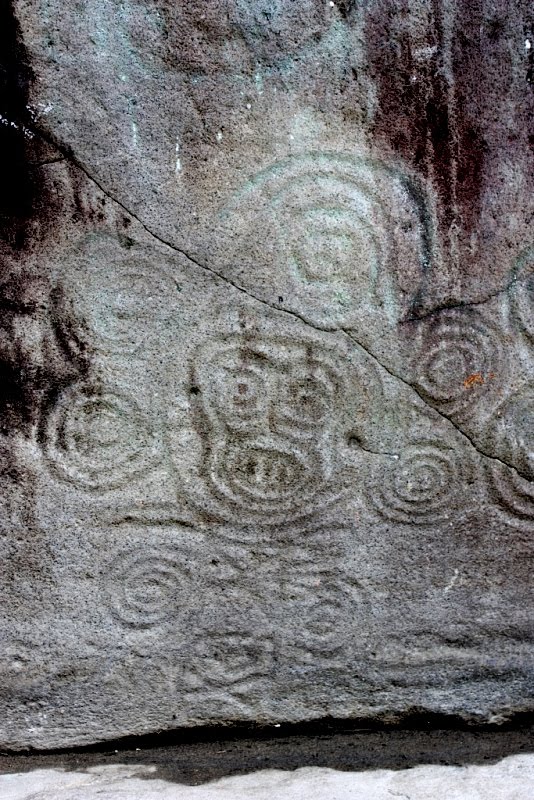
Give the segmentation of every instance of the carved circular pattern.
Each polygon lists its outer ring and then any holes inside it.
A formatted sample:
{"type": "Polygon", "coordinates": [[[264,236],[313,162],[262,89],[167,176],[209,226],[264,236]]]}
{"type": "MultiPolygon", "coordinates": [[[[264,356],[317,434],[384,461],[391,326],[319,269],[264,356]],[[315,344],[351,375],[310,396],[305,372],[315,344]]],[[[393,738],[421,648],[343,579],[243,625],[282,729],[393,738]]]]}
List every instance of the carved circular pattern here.
{"type": "Polygon", "coordinates": [[[488,477],[490,492],[493,498],[503,509],[511,520],[521,520],[529,522],[531,526],[534,521],[534,482],[528,480],[502,465],[493,463],[487,466],[488,477]]]}
{"type": "Polygon", "coordinates": [[[117,556],[110,566],[106,576],[106,586],[112,613],[122,624],[137,628],[146,628],[160,624],[171,618],[180,606],[180,598],[188,597],[190,585],[189,570],[177,551],[170,548],[139,547],[133,551],[128,551],[117,556]]]}
{"type": "Polygon", "coordinates": [[[177,291],[177,285],[173,278],[149,260],[145,256],[130,254],[125,258],[123,253],[112,250],[115,243],[96,237],[89,237],[81,249],[81,265],[74,282],[71,276],[62,282],[56,295],[57,309],[57,324],[62,335],[69,341],[74,336],[75,341],[86,342],[89,337],[91,347],[106,355],[132,354],[139,351],[161,322],[173,313],[177,291]],[[110,253],[115,253],[115,258],[109,263],[110,253]]]}
{"type": "Polygon", "coordinates": [[[403,450],[398,460],[390,463],[385,471],[379,471],[373,475],[369,485],[369,500],[379,514],[389,520],[400,523],[421,525],[438,523],[448,519],[452,513],[460,507],[462,496],[470,479],[468,462],[463,451],[444,446],[437,442],[422,441],[410,445],[403,450]]]}
{"type": "Polygon", "coordinates": [[[97,298],[97,302],[91,305],[88,315],[101,346],[107,350],[125,352],[137,350],[145,333],[144,327],[157,311],[162,309],[168,301],[169,287],[158,272],[151,266],[140,263],[126,268],[118,272],[111,270],[103,277],[97,298]]]}
{"type": "Polygon", "coordinates": [[[67,389],[63,392],[47,417],[43,432],[45,453],[51,466],[61,478],[85,490],[107,490],[117,488],[150,468],[158,456],[157,439],[148,422],[134,401],[120,392],[109,389],[98,390],[90,386],[77,384],[67,389]]]}
{"type": "Polygon", "coordinates": [[[424,395],[450,415],[462,415],[469,412],[498,376],[502,369],[499,334],[473,311],[451,311],[441,313],[423,325],[421,349],[417,356],[417,384],[424,395]]]}
{"type": "Polygon", "coordinates": [[[489,485],[491,493],[498,503],[513,518],[528,520],[534,520],[534,384],[529,384],[508,397],[498,408],[493,419],[493,423],[490,427],[492,446],[499,458],[517,471],[495,462],[488,464],[489,485]]]}
{"type": "MultiPolygon", "coordinates": [[[[374,286],[381,265],[384,259],[384,245],[377,233],[379,228],[372,223],[373,218],[385,213],[378,198],[364,182],[335,172],[331,174],[310,172],[293,183],[289,182],[273,200],[273,206],[278,216],[279,234],[283,242],[284,251],[289,254],[297,274],[306,282],[353,281],[357,275],[356,264],[369,283],[374,286]]],[[[366,286],[362,280],[362,289],[366,286]]]]}
{"type": "Polygon", "coordinates": [[[512,316],[529,338],[534,341],[534,250],[530,250],[523,256],[514,272],[509,294],[510,298],[512,316]]]}
{"type": "MultiPolygon", "coordinates": [[[[210,423],[210,438],[205,442],[202,468],[210,503],[213,499],[214,509],[243,523],[258,522],[269,525],[309,515],[316,503],[324,504],[337,500],[338,492],[329,483],[333,470],[331,460],[325,456],[337,434],[338,414],[345,413],[346,379],[339,366],[338,351],[323,347],[314,340],[258,335],[246,338],[232,335],[220,342],[211,342],[200,350],[194,374],[198,397],[193,407],[201,424],[210,423]]],[[[350,401],[352,416],[359,417],[360,402],[350,401]]]]}
{"type": "Polygon", "coordinates": [[[344,381],[335,366],[330,351],[317,347],[306,347],[306,342],[272,337],[258,338],[253,341],[241,342],[235,336],[235,341],[220,348],[206,349],[204,359],[197,366],[196,381],[201,389],[201,401],[208,415],[232,430],[250,433],[271,430],[284,436],[306,438],[317,435],[329,426],[333,407],[344,391],[344,381]]]}
{"type": "Polygon", "coordinates": [[[265,677],[271,669],[273,653],[273,635],[270,622],[262,611],[242,594],[237,602],[228,602],[219,598],[218,604],[198,609],[195,621],[196,626],[189,679],[193,686],[197,683],[211,687],[227,687],[238,692],[242,687],[245,691],[250,684],[265,677]]]}
{"type": "Polygon", "coordinates": [[[202,399],[208,403],[229,428],[239,429],[243,428],[248,429],[258,423],[265,414],[265,410],[268,397],[268,391],[262,371],[255,366],[229,362],[221,367],[216,363],[212,365],[211,378],[202,399]]]}
{"type": "Polygon", "coordinates": [[[350,157],[339,153],[307,153],[275,163],[248,181],[220,215],[223,237],[233,243],[226,257],[228,269],[243,277],[251,252],[276,284],[281,294],[289,296],[300,314],[317,316],[322,326],[332,323],[334,313],[342,327],[362,324],[363,319],[376,317],[378,322],[395,323],[419,296],[426,266],[432,262],[435,244],[421,189],[409,176],[374,160],[350,157]],[[296,282],[299,290],[293,298],[296,282]]]}
{"type": "Polygon", "coordinates": [[[285,376],[279,376],[275,390],[275,402],[273,406],[274,423],[277,430],[290,436],[297,432],[303,436],[316,434],[327,424],[336,399],[336,394],[341,384],[339,376],[322,365],[316,363],[310,368],[298,363],[285,376]]]}
{"type": "Polygon", "coordinates": [[[317,664],[334,655],[346,645],[342,634],[350,615],[350,606],[346,592],[341,584],[324,587],[316,587],[315,596],[312,601],[300,606],[296,605],[293,610],[300,619],[299,629],[294,638],[295,651],[300,650],[300,660],[306,663],[313,663],[317,664]]]}

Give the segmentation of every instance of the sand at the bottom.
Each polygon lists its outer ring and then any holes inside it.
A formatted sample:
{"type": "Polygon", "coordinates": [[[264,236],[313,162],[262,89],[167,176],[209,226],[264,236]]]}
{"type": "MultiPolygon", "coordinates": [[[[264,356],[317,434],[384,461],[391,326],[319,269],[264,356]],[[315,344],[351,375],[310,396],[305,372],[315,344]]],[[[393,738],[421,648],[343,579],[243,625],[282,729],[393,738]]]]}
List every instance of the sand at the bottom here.
{"type": "Polygon", "coordinates": [[[359,772],[343,772],[323,768],[307,767],[290,772],[270,770],[222,779],[199,786],[187,786],[162,780],[156,777],[154,767],[112,765],[91,767],[85,771],[39,770],[22,773],[0,775],[0,799],[5,800],[391,800],[398,797],[402,800],[534,800],[534,755],[514,755],[506,758],[495,764],[459,767],[426,765],[400,771],[382,770],[359,772]]]}

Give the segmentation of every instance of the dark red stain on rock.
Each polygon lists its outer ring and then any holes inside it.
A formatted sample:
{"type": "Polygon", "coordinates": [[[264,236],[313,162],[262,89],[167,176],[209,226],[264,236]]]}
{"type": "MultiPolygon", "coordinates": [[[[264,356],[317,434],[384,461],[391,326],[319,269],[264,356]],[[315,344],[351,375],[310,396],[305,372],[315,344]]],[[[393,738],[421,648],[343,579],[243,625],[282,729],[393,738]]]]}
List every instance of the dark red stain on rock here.
{"type": "Polygon", "coordinates": [[[21,596],[21,606],[37,607],[41,605],[41,592],[49,593],[53,559],[36,519],[36,468],[24,443],[34,435],[48,400],[89,369],[89,359],[84,350],[81,356],[67,352],[58,333],[48,279],[39,274],[48,239],[60,235],[64,200],[50,179],[50,167],[45,166],[62,160],[62,156],[33,130],[35,113],[30,106],[30,91],[34,76],[25,51],[12,2],[5,0],[0,6],[0,388],[0,492],[2,511],[0,522],[0,584],[14,596],[21,596]],[[21,584],[27,587],[23,596],[19,593],[21,584]]]}
{"type": "MultiPolygon", "coordinates": [[[[77,199],[84,194],[75,168],[69,169],[67,185],[71,187],[72,199],[61,196],[61,178],[56,193],[50,172],[57,167],[48,167],[51,148],[36,135],[31,138],[15,114],[16,105],[13,101],[8,107],[13,119],[18,119],[18,128],[0,123],[0,156],[7,179],[0,182],[0,496],[3,500],[0,528],[0,584],[16,593],[21,579],[29,589],[24,602],[40,604],[39,592],[48,593],[51,585],[53,557],[49,550],[45,533],[40,529],[35,512],[38,480],[36,466],[24,442],[37,437],[43,415],[65,387],[88,374],[91,366],[90,352],[84,341],[67,339],[63,332],[69,329],[68,312],[51,289],[47,277],[41,274],[40,265],[45,262],[48,242],[61,237],[62,226],[69,217],[93,224],[95,210],[77,199]]],[[[11,81],[17,65],[9,65],[11,81]]],[[[2,75],[4,89],[8,80],[5,71],[2,75]]]]}
{"type": "Polygon", "coordinates": [[[367,27],[368,50],[371,72],[378,89],[378,103],[373,132],[378,139],[386,141],[390,148],[428,177],[432,176],[443,205],[444,224],[451,224],[454,202],[451,193],[452,188],[451,173],[455,156],[455,144],[452,135],[447,83],[442,62],[441,28],[430,8],[415,21],[408,2],[404,1],[398,3],[376,2],[370,9],[367,27]]]}
{"type": "Polygon", "coordinates": [[[455,198],[464,229],[468,232],[476,229],[479,220],[481,189],[483,181],[484,162],[488,149],[484,131],[484,116],[478,104],[486,102],[487,98],[480,99],[480,90],[481,72],[485,74],[484,53],[487,52],[485,39],[488,35],[499,35],[496,31],[501,31],[503,23],[499,20],[490,18],[485,22],[483,11],[484,2],[464,3],[462,14],[453,30],[451,45],[451,57],[455,115],[455,133],[457,142],[456,165],[455,198]],[[485,24],[488,26],[486,35],[483,29],[485,24]]]}
{"type": "Polygon", "coordinates": [[[452,15],[453,5],[436,1],[427,5],[385,1],[373,3],[369,11],[366,31],[371,72],[378,90],[378,101],[373,132],[376,138],[422,173],[433,185],[438,197],[440,223],[443,231],[448,231],[452,225],[460,225],[466,233],[476,229],[479,218],[483,168],[488,146],[486,141],[483,108],[490,101],[485,89],[488,60],[493,56],[486,45],[489,38],[498,39],[506,29],[506,22],[497,17],[488,16],[485,3],[478,0],[461,4],[456,14],[452,15]]]}

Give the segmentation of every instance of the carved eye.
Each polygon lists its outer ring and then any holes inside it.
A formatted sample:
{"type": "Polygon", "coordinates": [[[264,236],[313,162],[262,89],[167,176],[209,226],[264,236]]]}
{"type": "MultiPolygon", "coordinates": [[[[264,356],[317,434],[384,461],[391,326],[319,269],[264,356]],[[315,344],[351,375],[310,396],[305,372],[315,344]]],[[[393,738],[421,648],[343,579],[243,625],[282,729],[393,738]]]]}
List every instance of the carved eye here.
{"type": "Polygon", "coordinates": [[[312,374],[298,374],[287,377],[281,376],[278,385],[278,391],[275,409],[276,428],[290,429],[294,433],[310,434],[325,424],[333,409],[335,387],[327,375],[320,372],[312,374]]]}
{"type": "Polygon", "coordinates": [[[257,403],[258,397],[257,384],[257,380],[252,380],[250,375],[240,374],[242,375],[232,376],[231,386],[232,394],[232,403],[235,409],[244,409],[254,407],[257,403]]]}
{"type": "Polygon", "coordinates": [[[195,657],[192,664],[192,670],[201,676],[206,683],[229,686],[260,677],[268,671],[271,660],[272,644],[266,631],[252,633],[235,627],[235,621],[231,622],[224,618],[218,618],[216,622],[202,631],[202,635],[195,644],[195,657]]]}
{"type": "Polygon", "coordinates": [[[324,386],[319,381],[314,378],[303,378],[288,382],[287,391],[287,398],[296,412],[309,422],[318,423],[322,422],[327,414],[329,409],[329,398],[324,386]]]}
{"type": "Polygon", "coordinates": [[[225,417],[231,420],[232,418],[247,419],[254,417],[261,413],[266,395],[266,389],[260,374],[248,368],[224,370],[221,380],[219,405],[225,417]]]}

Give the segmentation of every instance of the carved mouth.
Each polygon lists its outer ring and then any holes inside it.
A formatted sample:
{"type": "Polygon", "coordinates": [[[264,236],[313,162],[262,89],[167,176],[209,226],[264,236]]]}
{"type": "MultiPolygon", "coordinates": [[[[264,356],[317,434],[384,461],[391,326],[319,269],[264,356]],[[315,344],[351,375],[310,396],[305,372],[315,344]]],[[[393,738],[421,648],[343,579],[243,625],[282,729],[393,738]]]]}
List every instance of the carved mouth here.
{"type": "Polygon", "coordinates": [[[233,504],[247,510],[260,513],[279,512],[294,512],[304,503],[308,503],[322,486],[324,482],[318,454],[301,450],[292,445],[265,438],[253,439],[245,438],[229,444],[215,453],[210,470],[210,478],[220,494],[233,504]]]}

